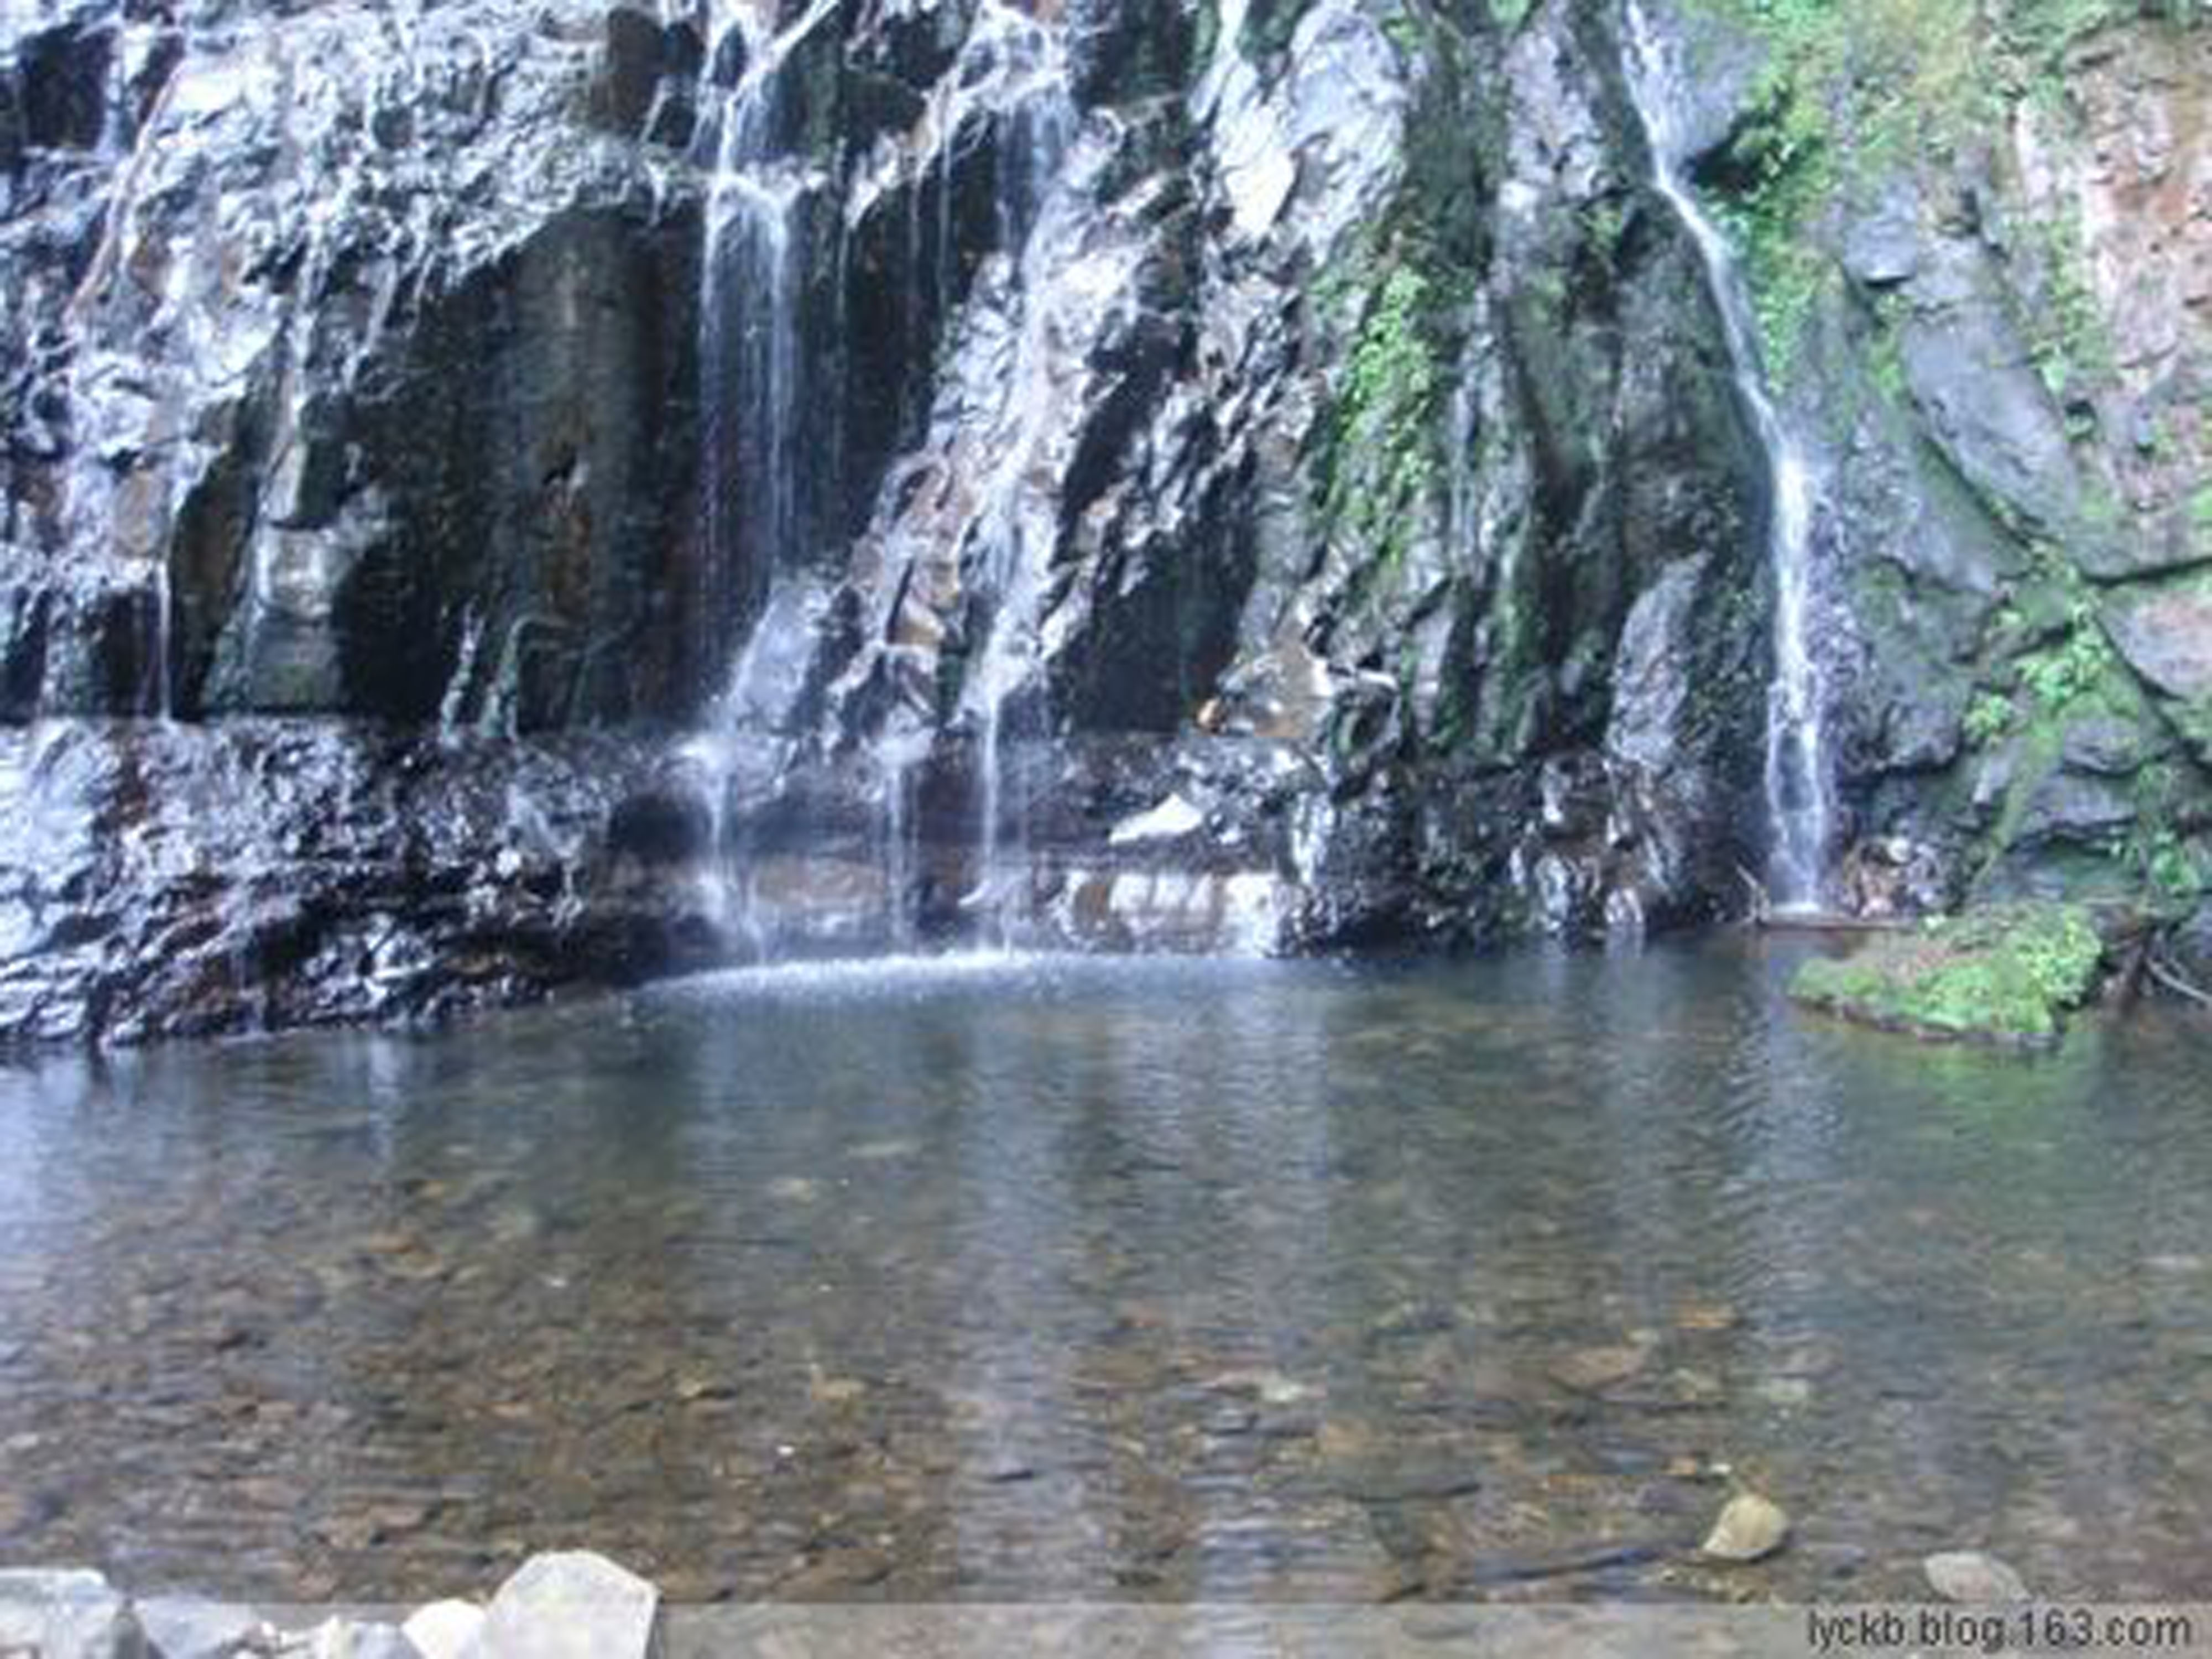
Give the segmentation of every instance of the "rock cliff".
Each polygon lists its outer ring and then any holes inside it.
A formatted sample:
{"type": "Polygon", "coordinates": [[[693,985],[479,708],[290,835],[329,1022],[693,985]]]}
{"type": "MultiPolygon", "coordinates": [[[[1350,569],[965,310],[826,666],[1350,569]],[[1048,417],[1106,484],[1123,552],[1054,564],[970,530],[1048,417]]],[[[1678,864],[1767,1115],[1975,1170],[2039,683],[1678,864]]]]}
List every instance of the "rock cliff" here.
{"type": "MultiPolygon", "coordinates": [[[[1769,851],[1761,790],[1774,656],[1770,473],[1707,264],[1656,188],[1620,8],[1605,0],[817,0],[637,7],[580,0],[19,0],[0,10],[0,702],[1,1030],[134,1036],[425,1012],[767,952],[982,936],[1018,943],[1292,950],[1643,931],[1732,913],[1769,851]]],[[[1943,149],[1807,169],[1787,143],[1845,64],[1717,0],[1653,15],[1701,71],[1683,82],[1697,189],[1741,221],[1778,400],[1819,459],[1819,637],[1835,705],[1838,892],[1884,906],[2056,886],[2192,895],[2201,884],[2212,601],[2198,592],[2206,189],[2202,32],[2132,17],[2064,38],[2057,104],[2030,86],[1943,149]]]]}

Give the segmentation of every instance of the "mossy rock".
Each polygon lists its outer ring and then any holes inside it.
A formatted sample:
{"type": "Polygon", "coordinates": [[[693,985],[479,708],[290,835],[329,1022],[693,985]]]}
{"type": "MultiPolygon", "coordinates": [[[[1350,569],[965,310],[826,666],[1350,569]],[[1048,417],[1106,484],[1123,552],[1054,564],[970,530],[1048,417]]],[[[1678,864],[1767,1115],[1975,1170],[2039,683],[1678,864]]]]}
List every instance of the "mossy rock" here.
{"type": "Polygon", "coordinates": [[[1814,960],[1800,969],[1790,994],[1802,1004],[1853,1020],[1931,1039],[2047,1044],[2059,1037],[2065,1013],[2087,1001],[2099,985],[2104,962],[2104,942],[2087,911],[2076,905],[2027,904],[1984,908],[1935,923],[1911,933],[1880,937],[1846,958],[1814,960]]]}

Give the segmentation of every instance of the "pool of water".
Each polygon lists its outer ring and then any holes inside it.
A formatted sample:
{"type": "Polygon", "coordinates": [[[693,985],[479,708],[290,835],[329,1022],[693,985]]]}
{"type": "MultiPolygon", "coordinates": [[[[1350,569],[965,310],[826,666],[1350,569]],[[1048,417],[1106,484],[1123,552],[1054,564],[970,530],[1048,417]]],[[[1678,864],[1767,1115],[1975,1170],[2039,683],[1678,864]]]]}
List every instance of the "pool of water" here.
{"type": "Polygon", "coordinates": [[[2050,1595],[2209,1599],[2212,1579],[2212,1026],[2179,1013],[2084,1024],[2055,1056],[1929,1049],[1796,1013],[1778,989],[1803,945],[1734,939],[1614,957],[1536,954],[1426,968],[1004,960],[740,974],[428,1036],[332,1035],[59,1060],[0,1073],[0,1562],[97,1564],[128,1584],[265,1596],[414,1597],[482,1588],[530,1550],[587,1544],[651,1573],[677,1598],[1874,1597],[1912,1592],[1930,1550],[1991,1549],[2050,1595]],[[1700,1568],[1688,1553],[1735,1483],[1778,1498],[1798,1522],[1792,1549],[1755,1569],[1700,1568]]]}

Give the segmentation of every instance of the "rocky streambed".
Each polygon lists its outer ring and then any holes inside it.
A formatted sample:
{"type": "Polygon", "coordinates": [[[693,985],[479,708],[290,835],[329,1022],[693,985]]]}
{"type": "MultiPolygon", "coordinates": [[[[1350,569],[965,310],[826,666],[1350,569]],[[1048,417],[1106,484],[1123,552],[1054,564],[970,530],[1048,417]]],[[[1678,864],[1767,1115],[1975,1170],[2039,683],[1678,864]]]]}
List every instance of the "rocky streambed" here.
{"type": "Polygon", "coordinates": [[[599,1556],[573,1553],[532,1557],[484,1603],[448,1599],[386,1618],[333,1613],[310,1626],[246,1606],[182,1595],[131,1598],[117,1590],[100,1573],[86,1571],[0,1570],[0,1650],[27,1653],[39,1659],[647,1659],[658,1652],[659,1594],[652,1584],[599,1556]]]}
{"type": "MultiPolygon", "coordinates": [[[[662,1612],[654,1587],[601,1556],[573,1553],[532,1558],[484,1603],[452,1598],[391,1615],[332,1614],[306,1625],[294,1608],[272,1617],[256,1608],[177,1595],[129,1599],[94,1571],[0,1571],[0,1641],[41,1659],[702,1659],[761,1644],[773,1650],[881,1652],[917,1643],[975,1656],[1048,1650],[1071,1654],[1118,1652],[1134,1638],[1180,1652],[1206,1648],[1216,1624],[1254,1629],[1251,1615],[1218,1607],[1164,1618],[1132,1608],[1085,1607],[1071,1624],[1066,1610],[1047,1607],[1008,1619],[1006,1609],[890,1609],[886,1616],[820,1617],[765,1608],[662,1612]]],[[[1931,1554],[1921,1569],[1936,1598],[2005,1615],[2031,1601],[2028,1588],[2008,1565],[1977,1551],[1931,1554]]],[[[1723,1508],[1699,1553],[1719,1566],[1755,1564],[1786,1547],[1790,1517],[1768,1500],[1744,1493],[1723,1508]]],[[[1525,1632],[1537,1644],[1516,1650],[1572,1659],[1596,1632],[1589,1619],[1557,1619],[1525,1632]]],[[[1701,1651],[1753,1656],[1775,1627],[1754,1619],[1707,1625],[1701,1651]]],[[[1278,1608],[1282,1623],[1350,1640],[1377,1634],[1379,1621],[1339,1611],[1316,1620],[1278,1608]]],[[[1645,1639],[1659,1642],[1670,1628],[1646,1613],[1645,1639]]],[[[1512,1631],[1510,1620],[1495,1620],[1490,1632],[1512,1631]]]]}
{"type": "Polygon", "coordinates": [[[0,1069],[0,1560],[96,1565],[118,1585],[288,1603],[481,1596],[540,1549],[601,1549],[681,1602],[1034,1601],[1891,1600],[1923,1593],[1923,1555],[1979,1547],[2059,1599],[2197,1600],[2204,1567],[2212,1173],[2198,1110],[2205,1027],[2182,1008],[2073,1020],[2060,1042],[2029,1052],[1911,1043],[1806,1014],[1786,994],[1813,943],[1736,935],[1617,956],[1542,952],[1445,966],[1145,962],[1018,957],[751,970],[422,1034],[338,1033],[154,1048],[0,1069]],[[1788,1511],[1789,1547],[1724,1568],[1698,1553],[1739,1488],[1788,1511]]]}

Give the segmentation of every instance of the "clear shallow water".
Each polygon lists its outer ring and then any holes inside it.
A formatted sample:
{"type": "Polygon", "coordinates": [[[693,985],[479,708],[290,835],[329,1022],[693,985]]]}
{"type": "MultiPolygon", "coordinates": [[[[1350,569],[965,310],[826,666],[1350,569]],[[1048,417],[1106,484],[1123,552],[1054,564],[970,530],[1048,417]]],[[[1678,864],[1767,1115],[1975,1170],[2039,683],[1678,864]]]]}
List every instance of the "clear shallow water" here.
{"type": "Polygon", "coordinates": [[[2179,1015],[2084,1029],[2054,1058],[1927,1049],[1798,1016],[1778,992],[1799,946],[1731,940],[1620,957],[1534,956],[1427,969],[1003,961],[741,975],[422,1038],[351,1035],[161,1050],[0,1072],[0,1560],[100,1564],[128,1583],[264,1595],[405,1597],[480,1588],[528,1550],[588,1543],[655,1575],[675,1597],[1872,1596],[1916,1591],[1918,1557],[1938,1547],[1994,1549],[2049,1595],[2205,1598],[2212,1590],[2212,1027],[2179,1015]],[[1774,1564],[1721,1575],[1685,1558],[1728,1491],[1723,1465],[1790,1508],[1800,1540],[1774,1564]]]}

